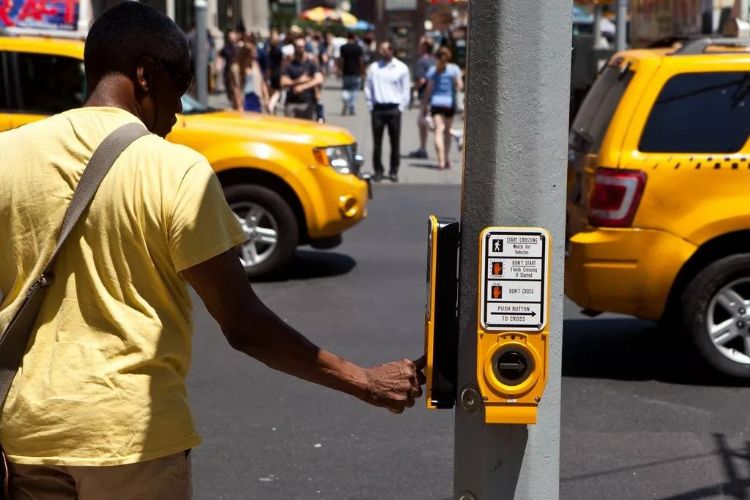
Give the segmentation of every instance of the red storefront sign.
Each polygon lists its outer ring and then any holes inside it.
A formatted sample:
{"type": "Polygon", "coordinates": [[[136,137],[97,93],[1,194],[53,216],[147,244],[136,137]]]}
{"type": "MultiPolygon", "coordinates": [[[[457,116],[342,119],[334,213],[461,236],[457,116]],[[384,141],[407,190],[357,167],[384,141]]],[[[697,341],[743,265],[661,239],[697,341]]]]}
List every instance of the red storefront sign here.
{"type": "Polygon", "coordinates": [[[53,29],[76,30],[79,13],[79,0],[0,0],[0,28],[7,27],[25,27],[41,29],[53,29]]]}

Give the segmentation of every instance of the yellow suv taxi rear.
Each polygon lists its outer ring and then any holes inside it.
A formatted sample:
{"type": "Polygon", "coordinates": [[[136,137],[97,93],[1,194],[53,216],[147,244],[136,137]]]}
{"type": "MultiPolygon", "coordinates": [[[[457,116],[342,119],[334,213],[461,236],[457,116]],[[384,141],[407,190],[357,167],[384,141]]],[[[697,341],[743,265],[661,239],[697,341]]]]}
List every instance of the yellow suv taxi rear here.
{"type": "MultiPolygon", "coordinates": [[[[319,248],[331,248],[341,241],[341,233],[361,220],[366,214],[368,183],[357,176],[362,162],[352,135],[344,129],[305,121],[258,114],[216,110],[205,107],[184,95],[182,112],[167,140],[191,147],[207,157],[223,186],[228,201],[249,238],[240,250],[240,258],[249,275],[256,276],[277,270],[285,264],[299,244],[310,244],[319,248]]],[[[81,105],[86,95],[83,67],[83,41],[36,37],[0,37],[0,132],[81,105]]]]}
{"type": "Polygon", "coordinates": [[[650,319],[674,319],[681,334],[689,337],[710,365],[728,375],[750,378],[750,168],[750,42],[738,40],[694,40],[677,49],[632,50],[616,54],[605,67],[580,108],[570,131],[568,181],[566,276],[565,294],[587,310],[617,312],[650,319]]]}

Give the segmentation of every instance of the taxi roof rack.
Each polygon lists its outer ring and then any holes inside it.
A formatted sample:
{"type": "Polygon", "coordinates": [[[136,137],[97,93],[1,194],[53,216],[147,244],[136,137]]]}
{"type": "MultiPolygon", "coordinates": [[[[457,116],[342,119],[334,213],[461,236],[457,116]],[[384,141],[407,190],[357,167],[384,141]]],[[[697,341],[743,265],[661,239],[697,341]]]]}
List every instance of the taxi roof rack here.
{"type": "Polygon", "coordinates": [[[737,48],[745,47],[750,49],[750,38],[700,38],[698,39],[686,40],[682,46],[673,53],[673,55],[695,55],[704,54],[707,48],[716,46],[720,47],[737,48]]]}

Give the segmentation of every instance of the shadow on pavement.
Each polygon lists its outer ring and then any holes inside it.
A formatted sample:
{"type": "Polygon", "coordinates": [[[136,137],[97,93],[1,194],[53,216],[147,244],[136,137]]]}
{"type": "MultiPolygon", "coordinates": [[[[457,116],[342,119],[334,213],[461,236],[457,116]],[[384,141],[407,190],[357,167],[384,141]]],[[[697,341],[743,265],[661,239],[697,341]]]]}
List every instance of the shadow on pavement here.
{"type": "Polygon", "coordinates": [[[652,380],[686,385],[709,386],[747,386],[747,382],[722,376],[710,369],[677,332],[664,329],[654,322],[632,319],[597,319],[591,320],[565,320],[564,325],[562,375],[566,377],[598,378],[635,381],[652,380]]]}
{"type": "Polygon", "coordinates": [[[652,461],[621,467],[614,468],[603,471],[561,478],[561,483],[585,479],[602,478],[614,474],[626,472],[635,472],[639,470],[649,470],[666,465],[692,462],[712,457],[717,457],[721,463],[722,470],[725,481],[720,483],[661,498],[661,500],[696,500],[714,498],[748,499],[748,491],[750,487],[750,480],[744,472],[750,467],[750,442],[745,442],[743,446],[733,448],[728,445],[726,435],[721,433],[713,433],[715,449],[706,453],[678,456],[662,460],[652,461]]]}
{"type": "Polygon", "coordinates": [[[750,477],[741,477],[747,475],[738,471],[746,471],[750,465],[750,442],[745,442],[744,449],[733,449],[727,445],[726,436],[720,433],[714,433],[713,437],[716,444],[716,449],[713,454],[720,459],[726,481],[721,483],[662,498],[662,500],[696,500],[720,497],[742,500],[748,499],[750,491],[750,477]]]}
{"type": "MultiPolygon", "coordinates": [[[[439,168],[438,167],[436,162],[427,163],[421,162],[419,163],[409,163],[408,166],[411,167],[427,169],[432,170],[443,170],[439,168]]],[[[404,158],[408,158],[406,157],[401,157],[404,158]]]]}
{"type": "Polygon", "coordinates": [[[333,277],[349,273],[356,265],[356,261],[350,256],[334,252],[313,250],[297,250],[285,269],[267,277],[254,279],[253,282],[263,283],[266,282],[281,282],[286,281],[333,277]]]}

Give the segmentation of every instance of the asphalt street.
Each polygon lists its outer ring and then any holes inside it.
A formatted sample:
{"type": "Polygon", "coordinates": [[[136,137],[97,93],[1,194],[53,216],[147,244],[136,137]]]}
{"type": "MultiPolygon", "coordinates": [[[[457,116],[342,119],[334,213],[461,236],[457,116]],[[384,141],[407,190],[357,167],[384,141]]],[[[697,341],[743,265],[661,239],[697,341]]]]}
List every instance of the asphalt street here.
{"type": "MultiPolygon", "coordinates": [[[[279,374],[231,350],[201,304],[196,299],[194,364],[189,381],[190,395],[204,443],[193,454],[195,499],[449,499],[452,495],[453,411],[426,411],[421,400],[410,412],[397,416],[326,389],[279,374]]],[[[750,495],[749,389],[710,375],[680,343],[676,332],[661,332],[654,323],[609,315],[591,319],[581,317],[573,303],[565,303],[561,471],[561,497],[565,499],[744,499],[750,495]]],[[[260,296],[286,320],[318,344],[366,366],[394,359],[421,355],[425,288],[426,217],[430,213],[458,217],[460,193],[459,186],[377,185],[368,219],[345,235],[344,244],[331,252],[300,250],[286,276],[254,285],[260,296]]]]}

